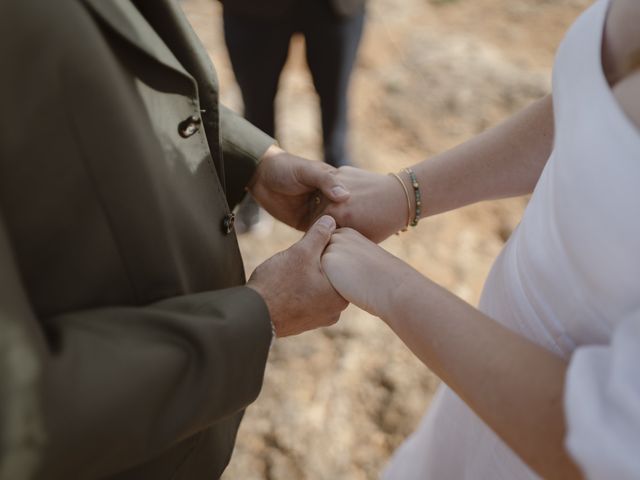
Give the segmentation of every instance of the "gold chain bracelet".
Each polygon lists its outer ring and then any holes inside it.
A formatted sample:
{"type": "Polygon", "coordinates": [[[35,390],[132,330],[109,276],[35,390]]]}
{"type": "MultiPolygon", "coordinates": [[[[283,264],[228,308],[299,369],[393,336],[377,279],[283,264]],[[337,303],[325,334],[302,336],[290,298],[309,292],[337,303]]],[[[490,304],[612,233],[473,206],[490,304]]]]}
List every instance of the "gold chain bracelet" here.
{"type": "Polygon", "coordinates": [[[408,210],[407,215],[407,219],[406,226],[400,231],[406,232],[410,224],[411,218],[411,202],[409,192],[404,182],[398,174],[392,172],[388,174],[397,179],[400,184],[401,185],[406,197],[408,210]]]}

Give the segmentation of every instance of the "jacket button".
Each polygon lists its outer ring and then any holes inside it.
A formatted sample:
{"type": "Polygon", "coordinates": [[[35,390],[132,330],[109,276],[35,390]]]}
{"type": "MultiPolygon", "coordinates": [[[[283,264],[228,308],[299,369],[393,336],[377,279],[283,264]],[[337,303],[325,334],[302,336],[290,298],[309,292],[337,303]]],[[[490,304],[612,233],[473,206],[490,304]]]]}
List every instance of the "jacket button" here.
{"type": "Polygon", "coordinates": [[[193,135],[198,132],[201,120],[198,116],[193,115],[182,121],[178,126],[178,132],[182,138],[187,138],[193,135]]]}
{"type": "Polygon", "coordinates": [[[222,228],[224,233],[228,235],[229,234],[233,231],[234,227],[235,219],[235,215],[234,213],[230,213],[226,215],[225,215],[222,222],[222,228]]]}

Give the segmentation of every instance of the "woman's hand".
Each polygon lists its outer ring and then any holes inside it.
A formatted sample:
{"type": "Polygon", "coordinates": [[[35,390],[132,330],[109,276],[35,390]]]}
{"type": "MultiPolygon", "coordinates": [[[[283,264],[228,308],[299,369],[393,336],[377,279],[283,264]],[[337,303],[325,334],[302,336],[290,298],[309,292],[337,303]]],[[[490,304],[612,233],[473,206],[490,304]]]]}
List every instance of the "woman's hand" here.
{"type": "Polygon", "coordinates": [[[328,246],[322,258],[322,268],[333,286],[343,298],[372,314],[386,320],[392,316],[394,312],[404,285],[408,282],[418,282],[424,279],[421,274],[356,231],[349,228],[340,228],[334,233],[328,246]]]}
{"type": "Polygon", "coordinates": [[[325,209],[323,213],[333,216],[340,227],[349,227],[355,229],[374,242],[378,243],[405,227],[407,223],[408,211],[407,198],[398,180],[389,175],[370,172],[352,167],[340,167],[335,175],[336,179],[350,192],[350,197],[346,201],[330,203],[325,209]]]}

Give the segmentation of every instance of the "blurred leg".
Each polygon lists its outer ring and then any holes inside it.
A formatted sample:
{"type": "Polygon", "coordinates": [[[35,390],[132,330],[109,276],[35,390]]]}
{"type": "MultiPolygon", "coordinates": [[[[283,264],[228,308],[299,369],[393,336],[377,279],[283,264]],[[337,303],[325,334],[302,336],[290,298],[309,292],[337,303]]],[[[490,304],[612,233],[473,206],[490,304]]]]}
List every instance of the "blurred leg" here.
{"type": "Polygon", "coordinates": [[[287,58],[289,44],[292,32],[289,16],[277,19],[265,19],[229,14],[225,12],[223,17],[225,40],[235,77],[240,88],[244,105],[244,117],[271,136],[275,136],[274,103],[280,75],[287,58]]]}
{"type": "Polygon", "coordinates": [[[324,157],[326,162],[337,167],[350,163],[346,151],[348,100],[348,92],[349,80],[356,57],[358,46],[362,35],[364,20],[364,11],[352,17],[342,18],[336,16],[330,8],[326,0],[309,0],[306,5],[302,27],[306,42],[307,60],[320,101],[322,118],[324,157]]]}
{"type": "MultiPolygon", "coordinates": [[[[225,41],[236,80],[241,91],[244,107],[244,117],[267,134],[275,137],[275,120],[274,103],[280,75],[287,58],[292,29],[290,19],[288,15],[278,19],[266,19],[230,14],[225,11],[223,16],[225,41]]],[[[264,219],[259,206],[251,195],[247,194],[237,209],[236,231],[241,234],[251,231],[264,219]]]]}

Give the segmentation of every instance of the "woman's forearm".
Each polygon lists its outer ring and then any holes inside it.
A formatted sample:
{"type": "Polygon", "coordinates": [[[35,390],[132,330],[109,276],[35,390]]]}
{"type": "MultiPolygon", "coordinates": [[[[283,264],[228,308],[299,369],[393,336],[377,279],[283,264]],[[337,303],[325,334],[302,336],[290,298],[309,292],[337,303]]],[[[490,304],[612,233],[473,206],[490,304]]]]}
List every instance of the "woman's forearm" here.
{"type": "MultiPolygon", "coordinates": [[[[421,217],[437,214],[479,201],[526,194],[532,191],[551,152],[553,140],[553,117],[551,95],[539,100],[499,125],[452,149],[418,164],[412,167],[417,177],[422,195],[421,217]]],[[[352,193],[346,202],[319,203],[317,214],[325,213],[334,217],[340,226],[354,228],[373,241],[379,242],[411,223],[415,216],[417,200],[412,190],[409,175],[403,171],[398,174],[399,178],[348,167],[341,167],[336,174],[341,183],[352,193]]]]}
{"type": "MultiPolygon", "coordinates": [[[[393,299],[383,318],[416,355],[446,383],[533,469],[546,478],[580,478],[580,473],[564,448],[565,424],[562,399],[567,365],[564,360],[504,327],[416,272],[395,285],[393,299]]],[[[422,190],[423,216],[429,216],[480,201],[526,194],[533,190],[552,150],[554,125],[552,99],[550,94],[496,126],[459,146],[412,167],[422,190]]]]}
{"type": "Polygon", "coordinates": [[[567,363],[557,356],[509,330],[416,272],[398,284],[388,311],[383,314],[383,318],[412,351],[447,384],[533,469],[545,478],[580,479],[580,473],[564,449],[565,425],[562,400],[567,363]]]}
{"type": "Polygon", "coordinates": [[[552,101],[551,95],[547,95],[493,128],[450,150],[422,162],[412,167],[421,187],[423,202],[423,217],[440,213],[480,201],[522,195],[532,191],[552,150],[554,124],[552,101]]]}

